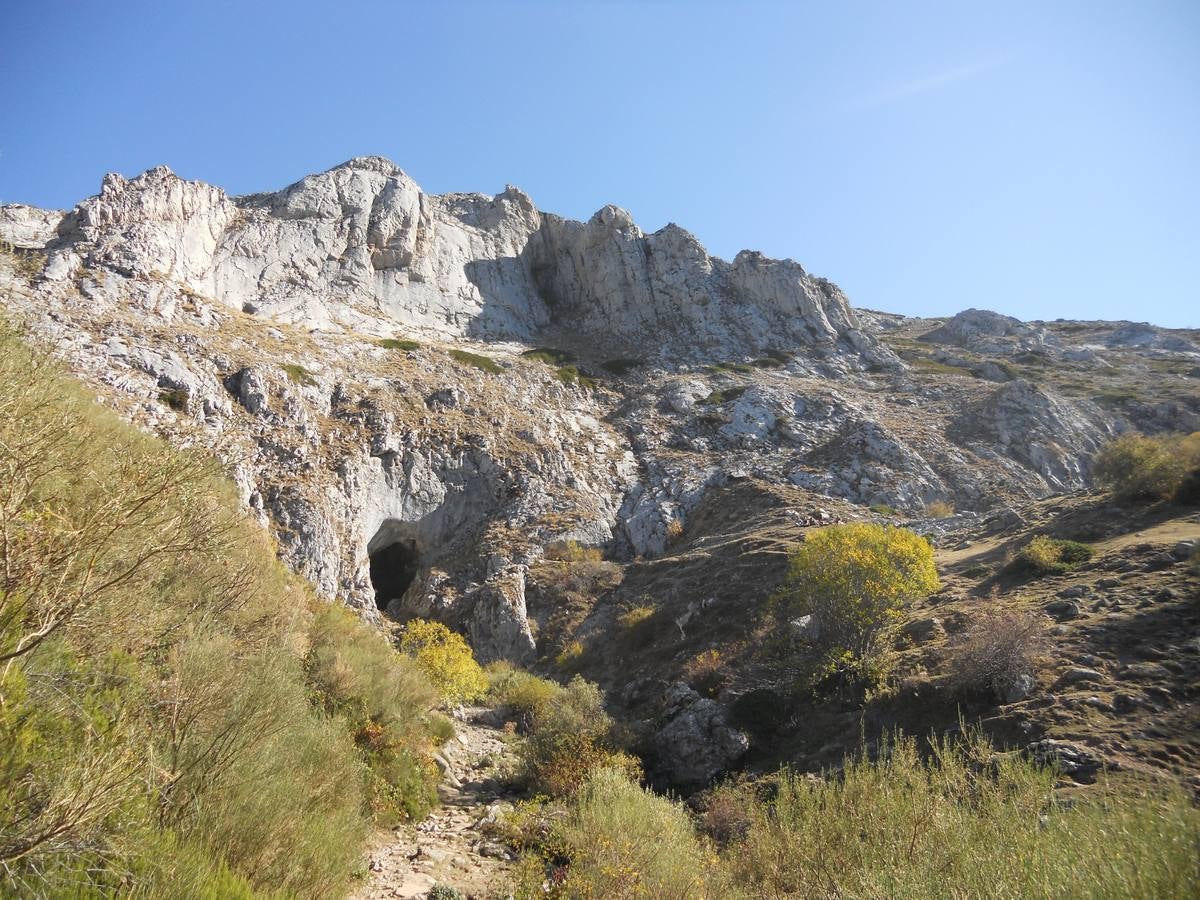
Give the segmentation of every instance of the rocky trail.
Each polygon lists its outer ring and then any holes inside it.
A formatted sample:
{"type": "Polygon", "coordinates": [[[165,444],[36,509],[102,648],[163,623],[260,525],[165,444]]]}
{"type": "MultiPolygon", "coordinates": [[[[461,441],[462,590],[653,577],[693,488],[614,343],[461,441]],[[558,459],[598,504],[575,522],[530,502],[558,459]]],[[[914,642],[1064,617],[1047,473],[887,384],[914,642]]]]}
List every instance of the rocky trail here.
{"type": "Polygon", "coordinates": [[[442,750],[443,762],[450,764],[439,790],[441,805],[420,823],[407,823],[379,836],[371,849],[364,883],[351,895],[356,900],[424,897],[436,886],[454,887],[466,898],[508,897],[507,886],[515,857],[508,848],[487,831],[510,806],[503,798],[505,784],[498,776],[509,768],[515,757],[503,731],[492,724],[490,709],[468,708],[455,715],[457,734],[442,750]]]}

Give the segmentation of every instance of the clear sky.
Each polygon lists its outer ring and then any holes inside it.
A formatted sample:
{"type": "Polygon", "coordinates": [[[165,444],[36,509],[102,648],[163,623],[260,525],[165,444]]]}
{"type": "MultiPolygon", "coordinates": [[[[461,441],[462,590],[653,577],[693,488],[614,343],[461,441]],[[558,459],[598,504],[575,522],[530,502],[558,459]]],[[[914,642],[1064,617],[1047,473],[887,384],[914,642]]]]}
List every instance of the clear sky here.
{"type": "Polygon", "coordinates": [[[776,2],[337,2],[0,1],[0,201],[66,208],[97,190],[106,170],[132,175],[158,163],[237,193],[273,189],[357,155],[388,155],[429,191],[526,189],[542,209],[583,219],[608,202],[628,208],[648,232],[674,220],[727,259],[746,247],[793,258],[842,285],[857,306],[939,316],[975,305],[1027,318],[1123,318],[1200,327],[1200,2],[776,2]]]}

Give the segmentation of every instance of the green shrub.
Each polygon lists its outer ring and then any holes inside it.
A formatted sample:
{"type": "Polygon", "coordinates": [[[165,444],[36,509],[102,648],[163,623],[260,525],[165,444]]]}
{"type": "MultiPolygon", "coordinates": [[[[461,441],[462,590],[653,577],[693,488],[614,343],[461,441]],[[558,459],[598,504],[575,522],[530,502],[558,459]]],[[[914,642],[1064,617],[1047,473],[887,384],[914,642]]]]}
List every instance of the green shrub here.
{"type": "Polygon", "coordinates": [[[414,351],[420,349],[421,345],[419,342],[413,340],[405,339],[388,338],[379,340],[378,345],[386,349],[405,351],[414,351]]]}
{"type": "Polygon", "coordinates": [[[487,673],[489,682],[488,699],[497,706],[509,709],[527,731],[533,723],[559,695],[563,689],[557,683],[517,668],[506,662],[497,662],[488,666],[487,673]]]}
{"type": "Polygon", "coordinates": [[[526,779],[533,790],[552,796],[562,796],[572,794],[595,769],[614,766],[634,777],[640,777],[640,767],[637,761],[618,751],[613,733],[613,722],[603,709],[603,695],[595,684],[575,676],[565,688],[561,688],[533,714],[528,733],[519,745],[519,754],[526,779]]]}
{"type": "Polygon", "coordinates": [[[1019,551],[1007,567],[1010,572],[1037,577],[1052,574],[1063,574],[1092,559],[1093,549],[1087,545],[1076,541],[1053,539],[1046,535],[1036,535],[1019,551]]]}
{"type": "Polygon", "coordinates": [[[900,512],[892,506],[884,504],[876,504],[869,507],[870,511],[878,515],[889,517],[897,517],[902,516],[900,512]]]}
{"type": "Polygon", "coordinates": [[[1130,499],[1161,499],[1180,494],[1179,499],[1186,503],[1192,489],[1190,480],[1200,478],[1200,431],[1192,434],[1150,437],[1130,433],[1117,438],[1102,448],[1094,463],[1094,473],[1098,482],[1111,490],[1119,497],[1130,499]]]}
{"type": "Polygon", "coordinates": [[[499,374],[503,368],[494,360],[488,357],[461,350],[455,349],[449,351],[449,355],[459,363],[471,366],[491,374],[499,374]]]}
{"type": "Polygon", "coordinates": [[[721,896],[719,875],[697,837],[685,808],[636,785],[621,771],[601,767],[589,775],[564,820],[554,830],[550,843],[570,859],[560,896],[575,897],[673,898],[677,900],[721,896]]]}
{"type": "Polygon", "coordinates": [[[483,670],[475,659],[464,638],[438,622],[415,619],[406,624],[401,634],[400,645],[403,652],[413,657],[445,700],[451,703],[467,702],[478,698],[487,690],[488,682],[483,670]]]}
{"type": "Polygon", "coordinates": [[[899,619],[903,606],[932,593],[939,585],[930,545],[918,535],[905,529],[866,523],[853,523],[830,526],[813,532],[790,554],[789,571],[776,598],[778,610],[786,620],[805,615],[813,616],[815,638],[810,642],[817,655],[810,662],[815,678],[843,673],[852,680],[872,673],[881,630],[899,619]]]}
{"type": "Polygon", "coordinates": [[[371,817],[385,825],[403,818],[419,819],[436,804],[437,773],[429,758],[430,744],[444,728],[434,724],[430,711],[440,700],[439,694],[417,662],[397,652],[384,637],[343,606],[329,605],[317,612],[309,629],[310,648],[305,658],[306,677],[317,701],[329,714],[340,717],[367,764],[366,785],[371,817]]]}

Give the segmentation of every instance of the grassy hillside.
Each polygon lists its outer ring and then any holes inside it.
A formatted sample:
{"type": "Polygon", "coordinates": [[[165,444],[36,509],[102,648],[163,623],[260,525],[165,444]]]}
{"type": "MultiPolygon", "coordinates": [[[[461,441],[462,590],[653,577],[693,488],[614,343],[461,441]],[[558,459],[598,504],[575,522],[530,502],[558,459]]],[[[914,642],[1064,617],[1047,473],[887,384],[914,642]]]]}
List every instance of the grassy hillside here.
{"type": "Polygon", "coordinates": [[[0,894],[60,896],[331,896],[345,889],[371,823],[422,815],[435,800],[436,771],[428,760],[440,722],[430,711],[441,699],[420,668],[346,610],[315,603],[306,585],[279,565],[268,535],[242,517],[232,488],[209,458],[176,450],[125,425],[10,329],[0,330],[0,765],[0,894]]]}

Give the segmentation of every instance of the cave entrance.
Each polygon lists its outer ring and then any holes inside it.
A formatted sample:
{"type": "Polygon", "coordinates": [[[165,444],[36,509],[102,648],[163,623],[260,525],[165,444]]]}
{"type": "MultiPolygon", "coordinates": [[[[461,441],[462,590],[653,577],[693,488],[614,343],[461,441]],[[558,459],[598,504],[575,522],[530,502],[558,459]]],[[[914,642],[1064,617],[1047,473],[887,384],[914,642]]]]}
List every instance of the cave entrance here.
{"type": "Polygon", "coordinates": [[[416,540],[401,523],[390,521],[383,525],[368,546],[370,579],[374,590],[376,605],[381,610],[386,610],[393,600],[401,599],[419,573],[421,559],[416,540]]]}

